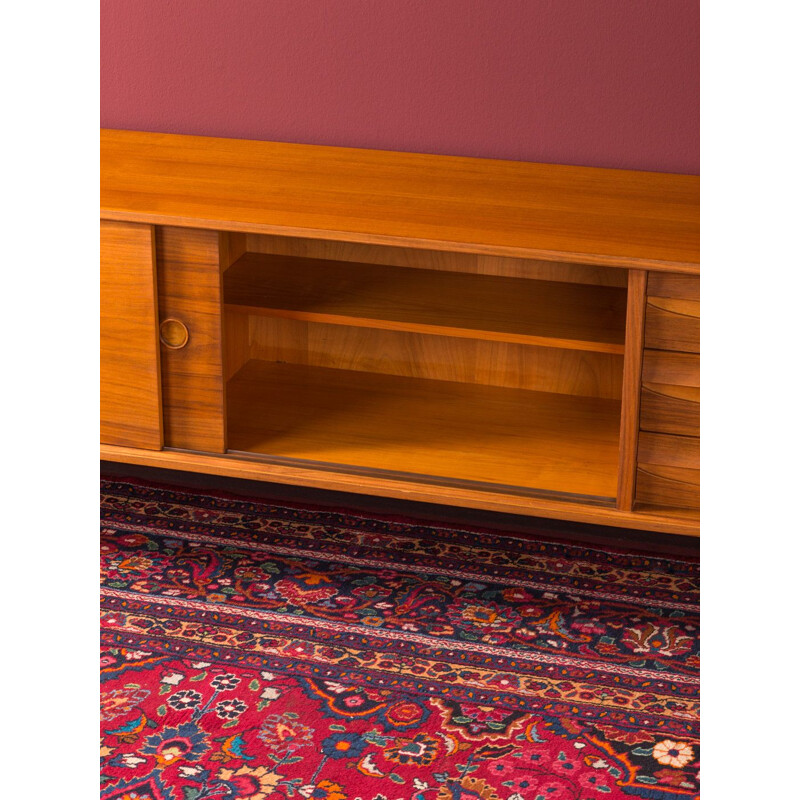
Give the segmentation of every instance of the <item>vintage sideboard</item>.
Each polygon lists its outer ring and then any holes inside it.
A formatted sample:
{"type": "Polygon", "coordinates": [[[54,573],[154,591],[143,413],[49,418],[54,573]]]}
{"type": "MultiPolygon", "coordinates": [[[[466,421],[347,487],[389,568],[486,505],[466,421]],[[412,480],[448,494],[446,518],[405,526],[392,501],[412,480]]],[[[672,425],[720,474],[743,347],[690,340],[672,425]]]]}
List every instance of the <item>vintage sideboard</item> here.
{"type": "Polygon", "coordinates": [[[693,535],[699,530],[699,178],[694,176],[213,138],[106,130],[101,132],[101,456],[106,460],[544,517],[693,535]]]}

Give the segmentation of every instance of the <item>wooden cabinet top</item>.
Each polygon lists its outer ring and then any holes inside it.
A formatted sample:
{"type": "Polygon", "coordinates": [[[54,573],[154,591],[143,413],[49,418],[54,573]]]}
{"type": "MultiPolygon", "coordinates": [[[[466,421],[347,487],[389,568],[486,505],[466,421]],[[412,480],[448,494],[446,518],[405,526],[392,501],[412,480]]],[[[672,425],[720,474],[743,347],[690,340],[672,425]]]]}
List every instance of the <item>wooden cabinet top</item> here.
{"type": "Polygon", "coordinates": [[[101,217],[107,219],[464,252],[695,273],[699,272],[699,177],[695,176],[445,156],[103,129],[101,133],[101,217]]]}

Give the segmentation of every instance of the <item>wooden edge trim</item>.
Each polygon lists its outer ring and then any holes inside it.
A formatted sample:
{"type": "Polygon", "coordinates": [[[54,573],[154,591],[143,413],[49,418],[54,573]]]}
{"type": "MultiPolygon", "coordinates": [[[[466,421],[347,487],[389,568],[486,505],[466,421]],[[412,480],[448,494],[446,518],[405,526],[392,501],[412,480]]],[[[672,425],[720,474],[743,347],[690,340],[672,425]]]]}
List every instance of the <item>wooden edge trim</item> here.
{"type": "Polygon", "coordinates": [[[623,369],[619,465],[618,472],[617,509],[621,511],[631,511],[633,507],[635,488],[641,390],[641,379],[644,349],[644,328],[647,276],[647,272],[643,270],[630,270],[628,277],[628,285],[625,350],[623,369]]]}
{"type": "Polygon", "coordinates": [[[635,512],[603,507],[588,507],[578,503],[522,497],[495,492],[469,490],[455,487],[431,486],[420,482],[353,475],[243,460],[234,456],[207,455],[177,450],[145,451],[134,448],[101,445],[101,458],[110,461],[293,485],[425,502],[555,519],[694,536],[699,536],[699,517],[675,516],[657,512],[635,512]]]}
{"type": "Polygon", "coordinates": [[[554,251],[453,241],[421,239],[387,235],[370,234],[353,231],[327,230],[237,222],[232,220],[204,219],[154,213],[127,211],[117,209],[101,208],[100,213],[101,219],[132,222],[140,222],[154,225],[208,229],[219,231],[264,234],[401,247],[531,259],[546,261],[561,262],[698,275],[700,271],[699,262],[675,262],[632,257],[612,256],[564,251],[554,251]]]}

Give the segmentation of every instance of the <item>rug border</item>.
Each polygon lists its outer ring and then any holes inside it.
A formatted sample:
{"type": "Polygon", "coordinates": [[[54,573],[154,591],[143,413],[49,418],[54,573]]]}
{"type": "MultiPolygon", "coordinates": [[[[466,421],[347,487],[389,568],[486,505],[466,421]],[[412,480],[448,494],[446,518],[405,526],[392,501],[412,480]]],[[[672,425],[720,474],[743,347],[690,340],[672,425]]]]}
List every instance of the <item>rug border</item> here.
{"type": "MultiPolygon", "coordinates": [[[[101,473],[100,482],[118,483],[197,495],[220,499],[233,499],[262,506],[336,514],[372,521],[403,524],[411,526],[439,528],[451,531],[501,536],[522,541],[535,541],[575,548],[579,548],[625,556],[642,556],[670,562],[700,565],[700,556],[680,556],[663,553],[651,549],[623,546],[616,544],[600,544],[579,539],[568,540],[536,531],[529,535],[486,525],[454,524],[425,518],[385,512],[367,512],[345,506],[328,506],[310,502],[285,500],[273,501],[250,494],[221,489],[212,489],[181,485],[157,479],[146,479],[135,476],[117,476],[101,473]]],[[[583,523],[575,523],[576,526],[582,527],[583,523]]],[[[536,517],[529,518],[538,521],[536,517]]]]}

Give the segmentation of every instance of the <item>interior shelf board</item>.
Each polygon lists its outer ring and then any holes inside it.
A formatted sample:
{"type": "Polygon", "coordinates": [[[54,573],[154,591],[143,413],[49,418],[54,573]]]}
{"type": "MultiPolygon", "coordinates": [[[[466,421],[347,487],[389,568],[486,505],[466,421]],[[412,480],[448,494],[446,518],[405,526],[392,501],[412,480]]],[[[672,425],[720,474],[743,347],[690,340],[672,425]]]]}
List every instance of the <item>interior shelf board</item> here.
{"type": "Polygon", "coordinates": [[[306,258],[246,253],[227,270],[223,278],[226,308],[306,321],[384,329],[617,354],[624,353],[626,289],[448,272],[306,258]]]}
{"type": "Polygon", "coordinates": [[[326,368],[252,360],[246,363],[228,383],[228,448],[233,451],[430,476],[611,500],[616,494],[620,414],[620,401],[326,368]]]}

